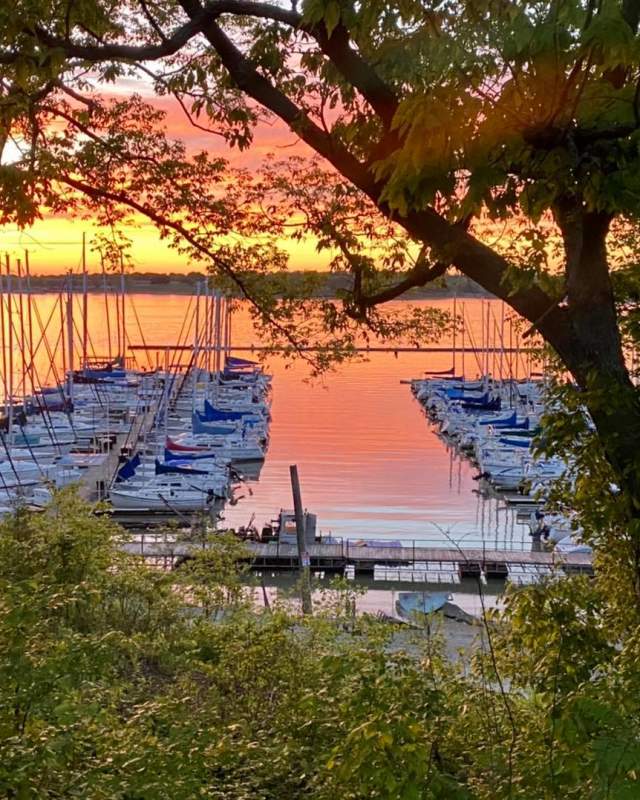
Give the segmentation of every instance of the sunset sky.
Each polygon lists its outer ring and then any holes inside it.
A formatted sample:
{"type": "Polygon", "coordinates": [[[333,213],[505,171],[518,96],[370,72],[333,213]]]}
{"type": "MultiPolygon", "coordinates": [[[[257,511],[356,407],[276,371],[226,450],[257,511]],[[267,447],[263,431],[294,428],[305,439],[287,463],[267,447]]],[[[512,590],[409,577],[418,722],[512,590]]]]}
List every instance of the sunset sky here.
{"type": "MultiPolygon", "coordinates": [[[[205,150],[226,157],[232,165],[248,168],[257,166],[268,154],[285,155],[311,155],[309,149],[279,121],[258,127],[254,143],[249,151],[230,150],[220,137],[192,127],[175,99],[154,97],[142,82],[123,82],[119,87],[121,93],[129,89],[144,95],[146,100],[167,113],[165,124],[168,137],[184,139],[190,152],[205,150]]],[[[0,253],[8,253],[13,259],[22,257],[25,249],[29,250],[32,274],[55,274],[80,268],[82,233],[86,234],[88,244],[97,231],[91,221],[46,215],[29,229],[21,231],[14,225],[0,226],[0,253]]],[[[126,236],[132,240],[131,257],[137,272],[188,272],[192,270],[203,271],[202,264],[191,265],[186,257],[170,249],[166,243],[160,240],[153,225],[142,221],[138,226],[124,229],[126,236]]],[[[321,269],[329,262],[327,253],[317,254],[313,240],[302,242],[284,241],[280,244],[290,255],[290,268],[295,269],[321,269]]],[[[100,267],[97,255],[88,249],[88,271],[99,271],[100,267]]]]}

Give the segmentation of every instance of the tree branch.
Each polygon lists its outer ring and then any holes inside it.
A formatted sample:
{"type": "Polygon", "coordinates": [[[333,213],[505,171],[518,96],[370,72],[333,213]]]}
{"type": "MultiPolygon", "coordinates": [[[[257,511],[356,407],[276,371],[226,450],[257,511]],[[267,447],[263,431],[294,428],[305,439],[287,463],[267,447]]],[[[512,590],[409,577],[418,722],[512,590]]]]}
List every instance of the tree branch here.
{"type": "MultiPolygon", "coordinates": [[[[344,147],[329,136],[310,120],[300,108],[256,70],[252,63],[243,55],[217,24],[213,21],[202,31],[218,54],[223,64],[238,87],[249,96],[281,118],[314,150],[328,160],[338,171],[371,199],[384,216],[397,222],[414,238],[443,253],[440,259],[455,266],[494,295],[508,302],[521,316],[534,322],[547,312],[542,330],[552,344],[561,347],[561,339],[566,333],[566,322],[564,312],[558,307],[552,312],[547,311],[555,301],[537,285],[512,291],[507,279],[511,266],[506,259],[461,228],[449,222],[432,208],[410,211],[403,217],[399,217],[382,198],[385,183],[375,180],[365,165],[360,162],[344,147]]],[[[200,6],[197,0],[179,0],[187,14],[197,14],[200,6]]]]}
{"type": "Polygon", "coordinates": [[[445,261],[437,261],[431,266],[425,261],[414,266],[407,274],[403,280],[372,295],[362,295],[359,299],[354,297],[354,303],[362,308],[371,308],[385,303],[398,297],[413,288],[423,286],[445,274],[450,265],[445,261]]]}
{"type": "Polygon", "coordinates": [[[304,349],[292,334],[270,314],[248,288],[231,264],[202,243],[182,225],[163,216],[152,208],[137,201],[123,192],[113,192],[90,185],[67,174],[59,174],[58,178],[62,183],[94,200],[104,200],[126,206],[148,218],[159,228],[169,229],[180,236],[193,247],[196,251],[209,258],[216,268],[230,279],[238,288],[243,297],[287,340],[296,354],[315,366],[315,362],[306,353],[304,349]]]}
{"type": "Polygon", "coordinates": [[[145,16],[152,28],[158,36],[162,42],[167,42],[167,38],[165,34],[151,13],[150,9],[149,9],[145,0],[138,0],[141,7],[145,16]]]}

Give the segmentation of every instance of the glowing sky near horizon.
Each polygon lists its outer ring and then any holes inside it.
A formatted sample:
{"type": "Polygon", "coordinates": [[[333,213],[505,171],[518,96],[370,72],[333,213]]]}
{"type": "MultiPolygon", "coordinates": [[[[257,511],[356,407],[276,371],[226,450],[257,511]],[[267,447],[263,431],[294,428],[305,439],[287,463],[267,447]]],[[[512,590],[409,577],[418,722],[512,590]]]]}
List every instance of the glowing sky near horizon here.
{"type": "MultiPolygon", "coordinates": [[[[0,226],[0,254],[8,253],[12,259],[23,258],[25,249],[29,250],[31,270],[33,274],[59,274],[70,270],[77,271],[81,265],[82,235],[86,233],[88,270],[92,273],[101,270],[98,255],[91,251],[90,242],[98,230],[91,220],[47,214],[28,229],[20,230],[14,225],[0,226]]],[[[143,82],[123,81],[116,92],[122,96],[132,91],[143,94],[146,100],[165,112],[164,126],[168,137],[183,140],[191,153],[206,150],[227,159],[231,165],[248,169],[255,168],[271,153],[281,157],[289,155],[311,155],[311,151],[279,119],[269,124],[260,124],[256,130],[254,142],[248,150],[230,149],[220,136],[200,130],[192,126],[177,102],[171,97],[153,97],[143,82]]],[[[136,226],[123,227],[123,232],[131,241],[131,259],[137,272],[170,272],[185,273],[193,270],[203,272],[204,264],[191,263],[186,256],[171,249],[165,241],[161,241],[153,224],[141,220],[136,226]]],[[[314,240],[296,241],[280,240],[280,245],[289,255],[289,267],[296,270],[323,269],[329,261],[329,254],[316,252],[314,240]]]]}

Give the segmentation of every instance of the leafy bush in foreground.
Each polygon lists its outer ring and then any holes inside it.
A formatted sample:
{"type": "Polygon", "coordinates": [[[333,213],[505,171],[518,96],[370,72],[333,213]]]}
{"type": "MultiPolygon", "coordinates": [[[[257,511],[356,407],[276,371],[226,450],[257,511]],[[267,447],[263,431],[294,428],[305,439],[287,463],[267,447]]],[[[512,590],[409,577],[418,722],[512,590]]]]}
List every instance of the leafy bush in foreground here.
{"type": "Polygon", "coordinates": [[[151,570],[115,546],[123,531],[95,515],[71,493],[63,492],[43,515],[19,512],[0,525],[0,795],[15,798],[211,798],[265,800],[359,798],[635,798],[640,795],[638,634],[613,642],[598,584],[584,579],[566,579],[510,595],[503,615],[492,617],[481,631],[484,646],[455,665],[444,659],[438,634],[399,634],[393,627],[367,618],[341,619],[336,601],[306,620],[282,605],[269,612],[254,610],[229,564],[241,551],[223,539],[186,570],[167,574],[151,570]],[[187,611],[189,603],[209,607],[209,613],[187,611]]]}

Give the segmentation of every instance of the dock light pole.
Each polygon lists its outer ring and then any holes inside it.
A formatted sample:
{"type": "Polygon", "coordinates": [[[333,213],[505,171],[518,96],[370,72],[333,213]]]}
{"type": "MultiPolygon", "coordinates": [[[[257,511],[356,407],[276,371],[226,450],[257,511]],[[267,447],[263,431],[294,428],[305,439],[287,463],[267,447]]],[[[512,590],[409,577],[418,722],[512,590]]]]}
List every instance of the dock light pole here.
{"type": "Polygon", "coordinates": [[[290,471],[296,526],[296,530],[297,544],[301,590],[302,610],[304,615],[311,615],[313,611],[312,604],[310,580],[310,557],[306,550],[304,516],[297,465],[290,465],[290,471]]]}

